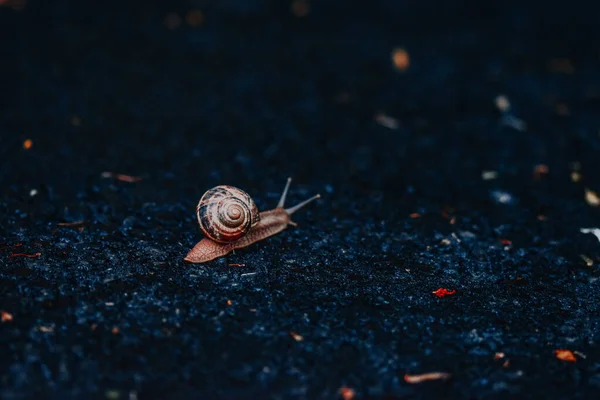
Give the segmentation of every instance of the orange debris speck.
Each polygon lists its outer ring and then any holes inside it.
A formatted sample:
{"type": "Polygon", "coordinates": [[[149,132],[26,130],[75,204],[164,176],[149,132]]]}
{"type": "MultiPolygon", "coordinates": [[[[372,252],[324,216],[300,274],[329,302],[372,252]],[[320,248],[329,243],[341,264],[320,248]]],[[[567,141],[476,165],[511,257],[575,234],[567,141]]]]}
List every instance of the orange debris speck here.
{"type": "Polygon", "coordinates": [[[0,320],[3,322],[8,322],[13,320],[13,315],[8,312],[4,311],[1,311],[0,314],[0,320]]]}
{"type": "Polygon", "coordinates": [[[119,328],[117,327],[113,327],[111,331],[114,334],[119,334],[120,332],[119,328]]]}
{"type": "Polygon", "coordinates": [[[496,352],[494,356],[494,360],[496,360],[503,359],[505,356],[506,355],[502,352],[496,352]]]}
{"type": "Polygon", "coordinates": [[[501,243],[505,246],[511,246],[512,244],[512,242],[508,239],[501,239],[503,238],[499,239],[500,243],[501,243]]]}
{"type": "Polygon", "coordinates": [[[426,373],[417,375],[413,375],[405,374],[404,377],[405,382],[413,384],[416,383],[420,383],[425,381],[438,380],[445,380],[451,377],[450,373],[440,372],[432,372],[430,373],[426,373]]]}
{"type": "Polygon", "coordinates": [[[26,150],[30,150],[33,145],[33,141],[30,139],[26,139],[23,143],[23,148],[26,150]]]}
{"type": "Polygon", "coordinates": [[[303,336],[294,332],[290,332],[290,336],[296,341],[299,342],[304,340],[303,336]]]}
{"type": "Polygon", "coordinates": [[[419,218],[421,215],[418,213],[411,213],[409,216],[414,219],[419,218]]]}
{"type": "Polygon", "coordinates": [[[349,387],[343,386],[338,391],[339,395],[341,396],[343,400],[353,400],[355,397],[355,391],[349,387]]]}
{"type": "Polygon", "coordinates": [[[190,10],[186,15],[186,21],[189,25],[193,27],[197,27],[201,25],[204,21],[204,16],[202,12],[198,10],[190,10]]]}
{"type": "Polygon", "coordinates": [[[392,58],[395,68],[403,72],[407,70],[410,64],[410,58],[408,52],[402,48],[398,48],[393,50],[392,54],[392,58]]]}
{"type": "Polygon", "coordinates": [[[232,302],[229,298],[227,301],[227,305],[230,306],[232,305],[232,302]]]}
{"type": "Polygon", "coordinates": [[[432,293],[439,298],[442,298],[448,295],[454,295],[456,292],[456,290],[449,290],[444,288],[440,288],[432,292],[432,293]]]}
{"type": "Polygon", "coordinates": [[[577,172],[578,171],[573,171],[572,173],[571,171],[570,177],[572,182],[579,182],[581,179],[581,173],[577,172]]]}
{"type": "Polygon", "coordinates": [[[543,174],[544,175],[545,175],[549,173],[549,169],[547,165],[543,164],[539,164],[534,167],[534,177],[537,179],[541,178],[543,174]]]}
{"type": "Polygon", "coordinates": [[[503,367],[506,368],[510,365],[510,360],[506,360],[503,364],[503,367]]]}
{"type": "Polygon", "coordinates": [[[291,6],[291,10],[294,15],[298,17],[304,17],[309,14],[310,10],[310,5],[308,1],[306,0],[293,0],[291,6]]]}
{"type": "Polygon", "coordinates": [[[559,349],[554,352],[557,358],[563,361],[572,362],[576,362],[577,360],[575,356],[572,351],[569,350],[559,349]]]}

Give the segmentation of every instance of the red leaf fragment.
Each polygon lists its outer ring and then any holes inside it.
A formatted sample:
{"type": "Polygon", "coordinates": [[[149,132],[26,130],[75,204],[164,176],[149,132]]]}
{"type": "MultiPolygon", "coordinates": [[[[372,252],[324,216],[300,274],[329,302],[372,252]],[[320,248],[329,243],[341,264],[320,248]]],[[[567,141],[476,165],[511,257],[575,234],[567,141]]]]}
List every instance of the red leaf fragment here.
{"type": "Polygon", "coordinates": [[[14,253],[9,256],[10,257],[20,257],[33,258],[37,258],[41,256],[41,254],[39,251],[38,253],[32,254],[18,253],[14,253]]]}
{"type": "Polygon", "coordinates": [[[577,360],[575,356],[572,351],[563,349],[558,349],[554,352],[556,356],[556,358],[557,358],[563,361],[572,362],[576,362],[577,360]]]}
{"type": "Polygon", "coordinates": [[[545,164],[539,164],[534,167],[534,173],[533,171],[534,178],[538,180],[549,173],[549,169],[547,165],[545,164]]]}
{"type": "Polygon", "coordinates": [[[456,290],[449,290],[445,288],[439,288],[433,292],[431,292],[439,298],[442,298],[448,295],[452,295],[456,293],[456,290]]]}
{"type": "Polygon", "coordinates": [[[351,388],[344,386],[338,390],[339,395],[341,396],[343,400],[353,400],[355,396],[355,391],[351,388]]]}
{"type": "Polygon", "coordinates": [[[141,181],[143,179],[140,177],[122,174],[109,172],[104,172],[100,175],[104,178],[112,178],[125,182],[132,183],[141,181]]]}
{"type": "Polygon", "coordinates": [[[4,311],[0,311],[0,320],[3,322],[8,322],[13,320],[13,315],[8,312],[4,311]]]}

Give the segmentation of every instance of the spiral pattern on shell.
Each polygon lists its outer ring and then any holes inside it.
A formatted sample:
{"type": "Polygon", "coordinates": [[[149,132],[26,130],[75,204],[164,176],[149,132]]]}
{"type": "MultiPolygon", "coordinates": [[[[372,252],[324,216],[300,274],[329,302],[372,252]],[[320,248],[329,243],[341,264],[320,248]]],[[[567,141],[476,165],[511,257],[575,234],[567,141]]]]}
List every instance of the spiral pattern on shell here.
{"type": "Polygon", "coordinates": [[[221,185],[213,188],[207,191],[200,200],[197,207],[197,216],[200,227],[205,235],[209,238],[220,243],[226,243],[234,241],[245,235],[250,229],[254,225],[260,221],[259,213],[255,204],[249,195],[245,192],[237,188],[231,186],[221,185]]]}

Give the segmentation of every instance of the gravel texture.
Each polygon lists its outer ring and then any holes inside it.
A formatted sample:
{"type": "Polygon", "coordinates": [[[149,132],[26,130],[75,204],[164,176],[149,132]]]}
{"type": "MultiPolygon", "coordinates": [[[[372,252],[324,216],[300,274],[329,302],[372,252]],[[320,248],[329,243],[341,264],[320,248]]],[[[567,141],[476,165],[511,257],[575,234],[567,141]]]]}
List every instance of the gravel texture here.
{"type": "Polygon", "coordinates": [[[447,398],[595,398],[600,390],[600,237],[580,230],[600,228],[600,211],[595,193],[600,193],[600,97],[599,10],[528,2],[373,1],[369,2],[233,0],[223,1],[101,2],[1,0],[0,6],[0,165],[0,398],[215,399],[339,399],[447,398]],[[189,265],[182,260],[201,236],[193,211],[204,190],[225,183],[249,191],[261,211],[274,207],[288,176],[293,177],[288,205],[320,192],[322,198],[293,217],[298,226],[207,265],[189,265]],[[405,376],[433,372],[450,373],[447,379],[410,384],[405,376]],[[556,358],[559,349],[572,351],[576,362],[556,358]],[[439,298],[432,293],[442,287],[453,293],[439,298]]]}

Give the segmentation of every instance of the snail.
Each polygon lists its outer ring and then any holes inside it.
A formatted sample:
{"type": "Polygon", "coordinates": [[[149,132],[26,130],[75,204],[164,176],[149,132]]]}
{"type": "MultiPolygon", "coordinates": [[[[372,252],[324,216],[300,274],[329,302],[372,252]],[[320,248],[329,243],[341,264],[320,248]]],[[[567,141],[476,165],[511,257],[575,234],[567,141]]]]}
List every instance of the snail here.
{"type": "Polygon", "coordinates": [[[318,194],[290,208],[283,208],[291,181],[289,177],[276,209],[259,212],[252,198],[242,190],[231,186],[223,185],[215,187],[205,192],[198,204],[196,210],[196,215],[202,231],[206,237],[196,244],[188,253],[184,260],[191,263],[204,263],[226,255],[236,249],[243,248],[285,230],[289,225],[298,226],[291,219],[291,215],[311,202],[321,197],[318,194]]]}

